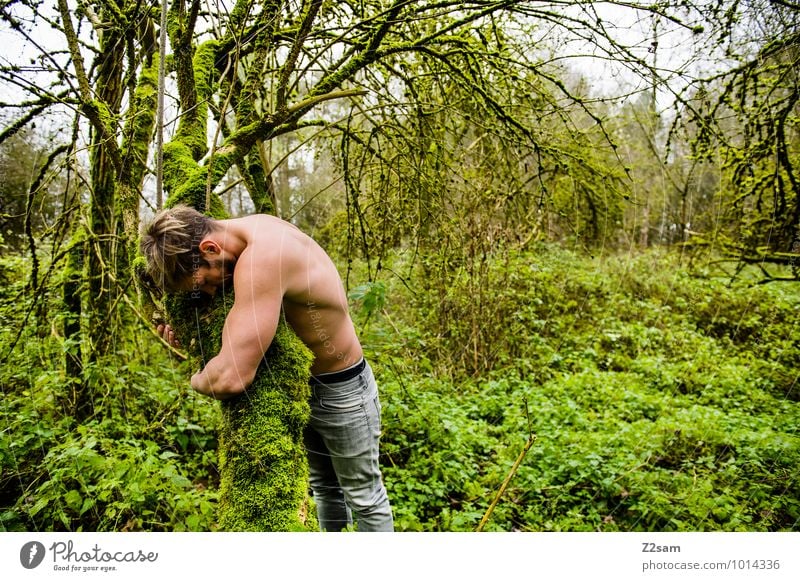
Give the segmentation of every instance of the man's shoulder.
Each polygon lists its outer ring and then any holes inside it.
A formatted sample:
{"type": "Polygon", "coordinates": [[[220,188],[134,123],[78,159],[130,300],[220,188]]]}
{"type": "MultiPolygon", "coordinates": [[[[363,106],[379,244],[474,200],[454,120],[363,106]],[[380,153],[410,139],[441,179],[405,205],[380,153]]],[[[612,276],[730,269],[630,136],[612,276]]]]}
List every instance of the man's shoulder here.
{"type": "Polygon", "coordinates": [[[307,254],[307,248],[310,238],[298,228],[289,222],[275,216],[264,214],[253,214],[243,218],[246,232],[246,246],[240,257],[252,262],[260,267],[269,268],[278,261],[283,268],[294,258],[300,259],[307,254]]]}
{"type": "Polygon", "coordinates": [[[242,224],[252,229],[251,233],[263,238],[263,234],[275,233],[279,233],[283,231],[290,231],[305,236],[305,234],[296,226],[290,222],[276,216],[268,214],[251,214],[238,219],[242,224]]]}
{"type": "Polygon", "coordinates": [[[285,221],[278,217],[273,215],[260,213],[253,214],[249,214],[238,218],[238,221],[248,224],[260,223],[264,223],[269,222],[279,225],[285,223],[285,221]]]}

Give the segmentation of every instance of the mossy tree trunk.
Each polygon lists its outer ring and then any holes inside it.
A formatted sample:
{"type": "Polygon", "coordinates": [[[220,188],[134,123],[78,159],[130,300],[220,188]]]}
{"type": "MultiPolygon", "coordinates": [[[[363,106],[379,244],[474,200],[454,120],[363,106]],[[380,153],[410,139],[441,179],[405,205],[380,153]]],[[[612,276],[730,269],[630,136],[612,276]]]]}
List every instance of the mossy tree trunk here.
{"type": "MultiPolygon", "coordinates": [[[[220,498],[218,508],[218,526],[222,531],[303,531],[316,529],[316,522],[307,509],[308,466],[303,440],[303,430],[310,414],[308,378],[312,355],[287,324],[282,321],[251,385],[244,394],[234,399],[221,402],[222,418],[219,441],[220,498]]],[[[198,367],[204,363],[202,355],[219,351],[222,326],[234,299],[232,292],[203,305],[195,304],[188,295],[169,296],[166,300],[166,310],[179,336],[188,338],[187,350],[198,367]]]]}
{"type": "Polygon", "coordinates": [[[67,273],[63,290],[66,312],[64,332],[71,342],[66,361],[67,380],[71,387],[69,396],[76,418],[83,422],[97,413],[98,388],[87,370],[103,366],[102,360],[114,351],[121,295],[132,292],[130,261],[134,258],[137,238],[139,193],[147,168],[146,160],[153,133],[156,85],[153,69],[153,26],[150,19],[139,17],[137,4],[126,5],[122,11],[117,4],[101,2],[99,15],[86,8],[99,37],[99,48],[88,72],[80,48],[81,39],[75,29],[67,0],[58,0],[58,7],[77,82],[76,99],[91,125],[88,207],[84,220],[75,220],[72,226],[74,242],[68,256],[67,273]],[[123,111],[125,88],[129,90],[128,108],[123,111]],[[136,70],[142,69],[137,83],[136,70]]]}
{"type": "MultiPolygon", "coordinates": [[[[285,322],[281,321],[272,343],[264,357],[253,384],[239,397],[221,403],[223,421],[219,443],[220,491],[219,528],[230,531],[286,531],[315,529],[316,525],[306,509],[308,471],[302,433],[309,416],[309,371],[313,356],[285,322]]],[[[207,109],[216,75],[215,69],[217,42],[212,41],[192,49],[192,13],[182,13],[176,2],[170,15],[170,38],[180,55],[175,61],[182,110],[192,112],[182,116],[175,137],[164,149],[165,186],[171,192],[166,205],[188,204],[217,219],[225,217],[222,202],[212,189],[234,163],[238,163],[260,197],[266,197],[263,167],[252,161],[251,146],[221,155],[204,167],[197,162],[206,154],[207,109]]],[[[202,305],[186,295],[168,296],[165,301],[167,315],[198,367],[204,365],[203,357],[219,352],[221,344],[221,330],[234,299],[233,293],[225,293],[202,305]]],[[[242,113],[244,119],[251,120],[252,114],[242,113]]]]}
{"type": "MultiPolygon", "coordinates": [[[[84,303],[87,311],[86,346],[85,352],[89,369],[95,366],[102,366],[102,359],[112,351],[116,342],[114,319],[117,313],[112,307],[119,295],[120,289],[115,281],[121,278],[117,267],[118,227],[116,217],[117,191],[117,169],[113,164],[106,137],[102,132],[94,129],[90,149],[92,155],[91,164],[91,191],[86,249],[87,255],[88,300],[84,303]]],[[[123,36],[117,28],[111,28],[102,32],[100,44],[102,56],[94,62],[98,70],[96,83],[93,88],[97,100],[104,103],[111,117],[119,114],[124,91],[123,78],[124,63],[123,36]]],[[[80,391],[76,407],[78,419],[82,421],[94,415],[98,398],[102,397],[101,388],[87,376],[80,391]]]]}
{"type": "MultiPolygon", "coordinates": [[[[71,13],[66,0],[59,0],[58,6],[79,89],[77,96],[82,110],[91,122],[89,198],[88,219],[73,226],[74,237],[82,240],[82,244],[75,244],[69,254],[69,274],[64,290],[68,312],[64,333],[74,341],[67,363],[74,413],[78,421],[84,421],[95,415],[96,387],[86,370],[97,366],[113,345],[112,306],[119,291],[116,282],[120,273],[115,271],[118,236],[114,211],[121,161],[113,121],[119,113],[123,95],[123,63],[122,36],[118,27],[107,27],[100,33],[100,49],[91,68],[96,71],[95,82],[91,84],[80,52],[80,40],[73,25],[71,13]],[[86,279],[87,299],[81,301],[81,293],[75,291],[79,278],[86,279]],[[84,327],[74,319],[87,321],[84,327]]],[[[100,14],[112,21],[114,15],[103,10],[100,14]]]]}

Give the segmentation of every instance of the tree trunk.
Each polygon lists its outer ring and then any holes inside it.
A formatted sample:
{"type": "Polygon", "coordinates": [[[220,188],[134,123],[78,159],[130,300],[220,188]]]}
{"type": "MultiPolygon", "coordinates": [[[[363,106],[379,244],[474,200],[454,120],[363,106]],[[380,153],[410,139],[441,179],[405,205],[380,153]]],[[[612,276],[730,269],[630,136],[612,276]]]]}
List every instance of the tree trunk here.
{"type": "MultiPolygon", "coordinates": [[[[92,184],[90,216],[90,235],[87,261],[90,298],[88,310],[88,320],[89,360],[94,362],[109,352],[114,344],[112,335],[114,327],[110,322],[112,305],[117,292],[113,279],[117,272],[116,250],[118,229],[115,213],[117,172],[108,153],[104,137],[95,129],[92,145],[91,180],[92,184]]],[[[101,43],[102,56],[98,66],[96,89],[97,99],[103,103],[114,116],[119,114],[124,88],[122,80],[124,50],[122,36],[117,29],[111,28],[104,33],[101,43]]]]}
{"type": "MultiPolygon", "coordinates": [[[[219,523],[221,530],[250,531],[289,531],[316,528],[306,509],[308,467],[303,442],[303,430],[310,414],[308,381],[312,359],[311,353],[283,320],[251,386],[240,397],[222,403],[223,422],[219,443],[220,484],[219,523]]],[[[197,163],[207,152],[198,144],[205,143],[207,103],[214,70],[216,44],[210,42],[197,48],[189,70],[178,70],[179,86],[182,107],[190,103],[204,103],[203,107],[194,107],[193,115],[183,115],[173,140],[164,149],[164,184],[171,194],[165,203],[168,208],[183,202],[217,219],[225,217],[222,201],[213,189],[233,164],[241,164],[256,143],[254,138],[248,147],[239,145],[234,152],[213,155],[205,167],[197,163]]],[[[198,367],[205,364],[205,358],[217,353],[221,346],[221,332],[234,298],[233,293],[227,293],[204,302],[187,294],[165,296],[167,318],[185,343],[189,354],[198,367]]],[[[173,46],[181,47],[181,39],[173,37],[173,46]]],[[[188,30],[177,25],[174,30],[186,34],[188,30]]]]}

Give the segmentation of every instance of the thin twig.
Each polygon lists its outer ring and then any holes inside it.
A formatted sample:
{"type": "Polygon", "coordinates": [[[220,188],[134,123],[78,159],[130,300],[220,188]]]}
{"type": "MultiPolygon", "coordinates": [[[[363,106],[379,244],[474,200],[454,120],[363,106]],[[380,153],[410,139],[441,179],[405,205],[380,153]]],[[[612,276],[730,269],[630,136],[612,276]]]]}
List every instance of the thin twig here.
{"type": "Polygon", "coordinates": [[[520,466],[525,456],[532,446],[536,439],[535,435],[531,434],[523,449],[503,482],[494,499],[481,520],[475,532],[481,532],[494,510],[500,499],[504,493],[508,485],[520,466]]]}

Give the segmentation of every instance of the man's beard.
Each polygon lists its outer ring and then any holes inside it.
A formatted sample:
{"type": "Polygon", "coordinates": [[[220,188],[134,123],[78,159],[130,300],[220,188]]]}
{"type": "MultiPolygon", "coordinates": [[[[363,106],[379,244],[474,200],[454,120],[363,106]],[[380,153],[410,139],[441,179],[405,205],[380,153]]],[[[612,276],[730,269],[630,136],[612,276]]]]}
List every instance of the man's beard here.
{"type": "Polygon", "coordinates": [[[233,274],[236,262],[235,258],[231,259],[221,259],[218,261],[222,274],[222,281],[221,288],[229,290],[232,288],[233,274]]]}

